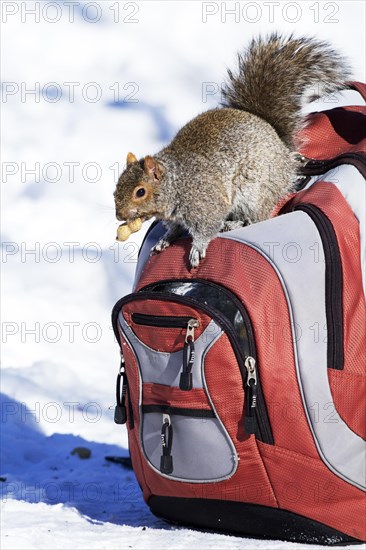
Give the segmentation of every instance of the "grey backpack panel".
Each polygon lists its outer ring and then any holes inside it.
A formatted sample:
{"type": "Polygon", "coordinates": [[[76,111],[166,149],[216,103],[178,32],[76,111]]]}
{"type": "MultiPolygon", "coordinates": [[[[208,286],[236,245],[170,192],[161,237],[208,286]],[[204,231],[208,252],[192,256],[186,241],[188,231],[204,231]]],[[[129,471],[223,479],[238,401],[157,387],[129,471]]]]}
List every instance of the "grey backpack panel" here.
{"type": "MultiPolygon", "coordinates": [[[[219,481],[230,477],[236,469],[237,459],[228,443],[227,434],[223,427],[217,418],[191,417],[183,416],[173,413],[170,417],[174,432],[172,453],[174,466],[173,473],[170,477],[174,479],[195,482],[219,481]]],[[[161,450],[161,431],[163,420],[163,413],[144,413],[141,435],[144,451],[151,464],[158,470],[160,466],[161,450]]]]}

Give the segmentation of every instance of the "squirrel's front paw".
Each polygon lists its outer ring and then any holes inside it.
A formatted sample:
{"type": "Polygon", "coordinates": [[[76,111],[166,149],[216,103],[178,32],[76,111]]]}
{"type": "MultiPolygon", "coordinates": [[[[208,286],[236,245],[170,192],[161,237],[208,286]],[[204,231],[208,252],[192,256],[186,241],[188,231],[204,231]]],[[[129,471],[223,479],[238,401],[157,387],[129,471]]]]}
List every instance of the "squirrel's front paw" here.
{"type": "Polygon", "coordinates": [[[158,241],[158,242],[151,250],[151,255],[155,253],[158,253],[169,247],[171,243],[170,242],[170,241],[163,238],[158,241]]]}
{"type": "Polygon", "coordinates": [[[199,263],[201,259],[205,258],[206,254],[206,246],[200,246],[192,245],[192,246],[189,257],[190,264],[192,268],[198,267],[199,263]]]}

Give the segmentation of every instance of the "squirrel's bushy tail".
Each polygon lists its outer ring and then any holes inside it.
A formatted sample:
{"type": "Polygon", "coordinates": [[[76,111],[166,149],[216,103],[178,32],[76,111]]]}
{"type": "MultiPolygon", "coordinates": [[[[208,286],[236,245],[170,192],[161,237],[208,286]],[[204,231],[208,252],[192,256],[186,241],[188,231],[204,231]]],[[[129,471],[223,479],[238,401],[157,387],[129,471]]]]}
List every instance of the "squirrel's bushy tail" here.
{"type": "Polygon", "coordinates": [[[293,38],[292,35],[286,38],[276,33],[271,35],[267,39],[259,38],[253,40],[243,54],[238,54],[238,73],[234,74],[228,69],[229,82],[223,87],[223,106],[245,110],[264,119],[274,127],[282,140],[291,148],[293,147],[293,136],[302,126],[301,108],[303,104],[323,95],[345,88],[345,82],[350,76],[347,61],[327,43],[311,38],[293,38]]]}

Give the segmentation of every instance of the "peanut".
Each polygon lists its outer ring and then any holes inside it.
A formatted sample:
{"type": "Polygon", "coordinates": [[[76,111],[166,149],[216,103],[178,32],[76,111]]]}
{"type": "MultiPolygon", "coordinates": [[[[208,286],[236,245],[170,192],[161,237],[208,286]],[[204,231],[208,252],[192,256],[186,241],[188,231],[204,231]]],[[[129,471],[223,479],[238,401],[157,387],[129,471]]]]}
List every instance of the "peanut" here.
{"type": "Polygon", "coordinates": [[[117,229],[117,235],[116,239],[119,241],[125,241],[129,238],[131,234],[137,232],[141,229],[142,225],[142,221],[141,218],[137,218],[129,222],[120,225],[117,229]]]}
{"type": "Polygon", "coordinates": [[[116,239],[119,241],[126,241],[129,237],[131,235],[131,231],[127,224],[121,224],[117,229],[117,235],[116,239]]]}

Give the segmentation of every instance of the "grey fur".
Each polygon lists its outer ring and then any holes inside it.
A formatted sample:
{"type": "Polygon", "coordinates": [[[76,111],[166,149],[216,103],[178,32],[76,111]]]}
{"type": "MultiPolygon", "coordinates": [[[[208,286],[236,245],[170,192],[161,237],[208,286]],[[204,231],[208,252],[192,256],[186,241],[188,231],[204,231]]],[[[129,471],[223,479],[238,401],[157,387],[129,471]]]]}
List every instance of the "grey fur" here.
{"type": "Polygon", "coordinates": [[[323,90],[329,92],[345,87],[344,82],[349,76],[345,63],[327,44],[309,38],[285,39],[273,34],[268,40],[253,40],[246,52],[239,57],[239,72],[236,77],[229,71],[230,82],[223,90],[225,107],[207,111],[193,119],[180,130],[170,144],[155,155],[130,164],[120,177],[115,193],[116,208],[119,219],[132,219],[139,216],[146,218],[154,216],[164,221],[169,231],[154,249],[158,252],[167,247],[182,229],[187,229],[193,238],[190,261],[192,267],[196,267],[205,254],[208,243],[221,231],[267,219],[278,200],[292,190],[296,179],[298,161],[293,153],[293,136],[303,123],[300,113],[301,103],[306,96],[316,96],[316,87],[320,81],[323,90]],[[146,198],[139,202],[132,198],[137,185],[146,186],[146,198]]]}
{"type": "Polygon", "coordinates": [[[293,147],[293,136],[300,128],[303,122],[300,113],[303,103],[312,101],[319,97],[344,88],[346,80],[351,76],[347,61],[327,43],[308,37],[294,38],[292,35],[286,38],[274,32],[268,39],[253,39],[245,52],[238,55],[238,71],[236,75],[228,69],[229,83],[222,89],[224,100],[222,105],[245,110],[261,117],[273,126],[283,141],[291,148],[293,147]]]}

